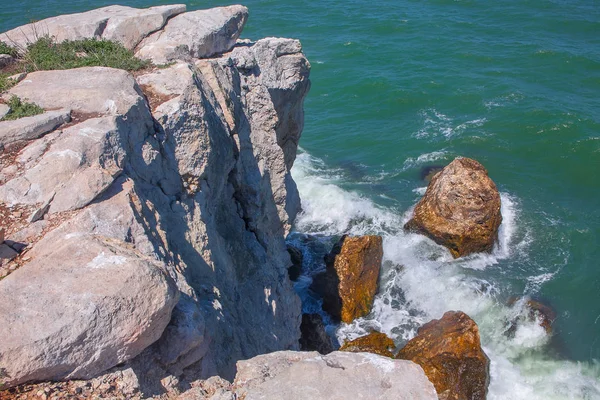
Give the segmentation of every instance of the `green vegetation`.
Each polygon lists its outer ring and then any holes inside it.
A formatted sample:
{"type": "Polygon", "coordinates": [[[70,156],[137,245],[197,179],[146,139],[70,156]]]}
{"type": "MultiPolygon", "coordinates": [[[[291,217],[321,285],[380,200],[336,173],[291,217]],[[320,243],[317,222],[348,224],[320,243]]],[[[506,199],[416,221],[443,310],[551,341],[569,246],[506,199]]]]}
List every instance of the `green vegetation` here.
{"type": "Polygon", "coordinates": [[[26,52],[22,57],[25,71],[68,69],[81,67],[98,66],[110,67],[132,71],[141,69],[150,65],[150,62],[141,60],[135,57],[133,53],[118,43],[104,40],[88,39],[73,41],[65,41],[61,43],[55,43],[52,38],[44,37],[29,45],[26,52]]]}
{"type": "Polygon", "coordinates": [[[9,112],[1,121],[11,120],[15,120],[21,118],[40,114],[44,112],[44,110],[36,104],[32,103],[23,102],[19,97],[13,95],[7,104],[10,108],[9,112]]]}
{"type": "Polygon", "coordinates": [[[119,43],[104,40],[88,39],[73,41],[65,41],[57,44],[51,37],[43,37],[30,45],[19,54],[16,49],[0,41],[0,54],[9,54],[17,58],[18,62],[0,70],[0,94],[16,83],[7,78],[19,72],[31,72],[41,70],[47,70],[68,69],[81,67],[98,66],[110,67],[130,71],[138,70],[153,65],[148,61],[141,60],[135,57],[132,51],[128,50],[119,43]]]}
{"type": "Polygon", "coordinates": [[[17,57],[18,55],[17,49],[14,49],[16,48],[10,46],[4,42],[0,41],[0,54],[7,54],[13,57],[17,57]]]}
{"type": "Polygon", "coordinates": [[[15,83],[16,82],[10,79],[9,80],[10,73],[4,73],[0,72],[0,93],[1,93],[11,88],[15,83]]]}

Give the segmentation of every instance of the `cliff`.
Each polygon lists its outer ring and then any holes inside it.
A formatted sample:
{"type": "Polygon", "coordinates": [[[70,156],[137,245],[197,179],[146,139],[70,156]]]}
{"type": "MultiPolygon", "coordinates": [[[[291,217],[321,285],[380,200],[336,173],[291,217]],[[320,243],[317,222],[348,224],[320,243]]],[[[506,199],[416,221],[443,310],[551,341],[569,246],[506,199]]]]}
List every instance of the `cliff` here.
{"type": "MultiPolygon", "coordinates": [[[[238,6],[173,15],[186,7],[173,5],[159,30],[144,39],[146,43],[184,26],[192,40],[203,41],[208,54],[220,54],[206,59],[194,45],[180,47],[167,68],[149,70],[135,77],[125,71],[99,67],[33,72],[8,92],[48,109],[59,109],[72,117],[72,123],[48,129],[36,139],[13,137],[4,144],[0,196],[7,247],[27,246],[18,257],[3,265],[4,273],[15,270],[0,281],[0,380],[6,387],[32,380],[89,378],[141,354],[157,375],[180,375],[185,368],[194,368],[197,377],[219,374],[232,379],[236,361],[271,351],[298,348],[300,303],[286,274],[290,259],[283,241],[300,206],[298,193],[290,174],[303,124],[303,100],[309,88],[309,65],[297,40],[268,38],[255,42],[235,42],[247,17],[246,7],[238,6]],[[194,28],[191,23],[200,18],[211,20],[216,29],[194,28]]],[[[103,34],[111,27],[112,38],[126,38],[131,43],[141,42],[126,31],[146,23],[150,11],[113,6],[76,16],[63,16],[36,24],[52,36],[70,40],[87,36],[77,26],[105,25],[103,34]]],[[[25,34],[35,28],[26,26],[15,31],[25,34]]],[[[0,122],[2,134],[11,122],[0,122]]],[[[139,48],[151,55],[149,44],[139,48]]],[[[14,31],[3,36],[16,40],[14,31]]]]}

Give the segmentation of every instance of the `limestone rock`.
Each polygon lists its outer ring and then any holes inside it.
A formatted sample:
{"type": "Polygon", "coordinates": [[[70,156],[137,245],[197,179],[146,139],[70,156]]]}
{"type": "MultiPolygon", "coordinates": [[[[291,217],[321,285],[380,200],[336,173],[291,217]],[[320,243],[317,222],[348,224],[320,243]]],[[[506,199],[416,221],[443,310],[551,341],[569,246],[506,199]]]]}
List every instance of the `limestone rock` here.
{"type": "MultiPolygon", "coordinates": [[[[31,259],[9,276],[15,286],[24,284],[41,263],[46,268],[70,268],[81,283],[76,294],[95,293],[84,284],[88,279],[104,281],[95,269],[76,269],[70,264],[77,252],[117,247],[115,256],[154,260],[151,265],[163,267],[176,284],[180,299],[171,307],[169,324],[156,329],[157,341],[143,340],[131,344],[140,354],[126,362],[125,367],[136,373],[140,387],[149,383],[172,388],[182,371],[199,379],[218,374],[231,379],[235,376],[235,362],[261,353],[298,348],[301,305],[286,272],[290,259],[284,240],[300,207],[299,195],[290,174],[303,124],[303,101],[310,86],[308,78],[310,66],[296,40],[271,38],[248,44],[216,58],[181,63],[140,76],[140,84],[158,94],[151,113],[142,92],[130,74],[106,68],[91,68],[33,73],[12,89],[38,104],[70,108],[80,122],[32,141],[16,155],[15,162],[0,188],[0,202],[32,211],[51,198],[47,218],[34,223],[26,234],[27,227],[14,227],[32,240],[26,256],[31,259]],[[74,241],[80,246],[76,249],[69,247],[69,255],[57,253],[74,241]],[[41,250],[55,244],[54,253],[48,255],[41,250]],[[46,222],[41,230],[32,226],[46,222]]],[[[99,353],[89,354],[85,344],[42,359],[25,352],[16,360],[33,360],[23,380],[48,378],[47,374],[69,377],[102,372],[117,358],[135,353],[112,346],[118,357],[102,346],[97,329],[106,329],[103,321],[88,323],[84,314],[65,322],[61,331],[89,339],[99,353]],[[60,367],[45,367],[47,359],[60,367]]],[[[120,334],[142,318],[128,308],[137,306],[125,300],[139,291],[145,300],[158,303],[160,284],[154,290],[138,286],[147,281],[142,278],[126,287],[115,285],[114,289],[124,293],[118,300],[106,295],[104,299],[121,305],[101,307],[97,313],[127,311],[130,319],[114,319],[113,334],[120,334]]],[[[71,278],[57,272],[46,277],[47,289],[73,283],[71,278]]],[[[129,267],[115,272],[114,280],[129,272],[129,267]]],[[[4,301],[5,293],[0,291],[0,303],[13,304],[4,301]]],[[[66,288],[55,296],[70,292],[66,288]]],[[[67,301],[59,297],[54,304],[67,301]]],[[[39,323],[47,323],[42,314],[39,323]]]]}
{"type": "Polygon", "coordinates": [[[177,301],[178,295],[173,281],[164,272],[159,264],[121,243],[97,236],[73,236],[64,236],[60,242],[46,240],[39,243],[28,254],[33,260],[0,281],[0,355],[1,385],[8,387],[27,381],[78,378],[89,378],[111,367],[134,357],[159,338],[170,319],[171,311],[177,301]]]}
{"type": "Polygon", "coordinates": [[[162,28],[169,17],[176,15],[185,11],[185,5],[170,5],[153,7],[146,9],[139,9],[117,5],[113,5],[81,13],[71,14],[48,18],[40,21],[19,27],[7,32],[0,34],[0,40],[12,45],[21,50],[26,49],[27,45],[44,36],[54,37],[57,42],[61,42],[65,40],[78,40],[90,38],[100,38],[121,42],[127,49],[132,49],[146,36],[162,28]]]}
{"type": "Polygon", "coordinates": [[[122,70],[104,67],[84,67],[68,70],[39,71],[28,74],[27,78],[9,90],[7,97],[14,95],[34,103],[45,109],[53,109],[62,108],[95,116],[106,115],[127,115],[132,107],[142,108],[145,102],[140,90],[131,74],[122,70]]]}
{"type": "Polygon", "coordinates": [[[0,120],[6,116],[10,111],[10,107],[8,105],[0,103],[0,120]]]}
{"type": "Polygon", "coordinates": [[[70,110],[49,111],[42,114],[21,118],[16,120],[4,121],[0,122],[0,147],[16,142],[36,139],[49,132],[55,129],[61,125],[70,121],[70,110]]]}
{"type": "Polygon", "coordinates": [[[339,351],[356,352],[367,352],[393,358],[394,354],[391,352],[396,348],[393,340],[383,333],[374,331],[366,335],[345,343],[340,347],[339,351]]]}
{"type": "Polygon", "coordinates": [[[404,226],[407,229],[424,234],[439,244],[446,246],[455,258],[478,252],[491,251],[497,238],[499,226],[502,220],[500,211],[501,205],[499,192],[483,166],[475,160],[459,157],[454,160],[439,173],[433,177],[424,196],[415,207],[413,218],[404,226]]]}
{"type": "Polygon", "coordinates": [[[485,399],[489,382],[489,360],[481,347],[478,327],[474,321],[462,312],[449,311],[439,320],[433,320],[419,328],[417,336],[411,340],[401,349],[395,358],[413,361],[421,366],[436,389],[440,399],[457,400],[485,399]]]}
{"type": "Polygon", "coordinates": [[[104,191],[123,170],[126,145],[122,136],[123,132],[119,132],[118,122],[115,117],[91,119],[66,129],[52,145],[37,164],[22,175],[0,186],[0,200],[12,205],[19,204],[26,204],[30,205],[50,202],[50,213],[81,208],[88,204],[104,191]]]}
{"type": "Polygon", "coordinates": [[[326,271],[314,277],[312,289],[323,297],[323,309],[336,320],[348,323],[369,313],[371,309],[377,289],[379,275],[383,254],[382,238],[378,236],[365,236],[355,237],[343,236],[326,258],[326,271]]]}
{"type": "Polygon", "coordinates": [[[334,352],[324,356],[314,352],[299,353],[286,351],[262,355],[246,361],[238,361],[238,372],[234,381],[235,395],[246,400],[255,400],[280,399],[297,400],[309,398],[316,400],[335,400],[364,398],[373,399],[401,399],[412,400],[437,398],[433,385],[428,381],[420,367],[414,363],[401,360],[395,360],[367,353],[334,352]]]}
{"type": "Polygon", "coordinates": [[[328,354],[334,351],[335,349],[333,345],[332,340],[326,332],[322,317],[318,314],[303,314],[300,328],[301,332],[300,343],[300,349],[303,351],[316,351],[322,354],[328,354]]]}
{"type": "Polygon", "coordinates": [[[141,58],[150,60],[156,64],[165,64],[176,59],[204,58],[229,51],[235,44],[243,28],[248,17],[248,10],[245,6],[235,5],[236,6],[221,7],[184,13],[170,19],[164,29],[149,36],[140,43],[139,49],[135,55],[141,58]]]}

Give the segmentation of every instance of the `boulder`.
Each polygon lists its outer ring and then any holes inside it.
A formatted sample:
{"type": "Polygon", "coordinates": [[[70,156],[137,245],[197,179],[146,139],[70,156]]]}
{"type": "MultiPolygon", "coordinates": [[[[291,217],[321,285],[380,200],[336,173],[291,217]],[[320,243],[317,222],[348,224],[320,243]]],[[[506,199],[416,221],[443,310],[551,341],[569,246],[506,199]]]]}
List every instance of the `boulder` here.
{"type": "Polygon", "coordinates": [[[45,112],[45,113],[28,117],[21,118],[16,120],[4,121],[0,121],[0,147],[16,142],[31,140],[36,139],[49,132],[55,129],[61,125],[70,121],[70,110],[62,110],[45,112]]]}
{"type": "Polygon", "coordinates": [[[426,235],[439,244],[446,246],[455,258],[478,252],[491,251],[497,238],[499,225],[502,221],[500,195],[494,183],[488,176],[486,169],[475,160],[459,157],[454,160],[440,172],[434,175],[423,198],[419,202],[415,208],[413,218],[406,223],[405,228],[426,235]]]}
{"type": "Polygon", "coordinates": [[[180,59],[188,60],[192,58],[205,58],[231,50],[239,37],[248,17],[248,11],[246,7],[239,5],[221,7],[184,13],[176,16],[169,20],[164,29],[149,36],[140,43],[136,56],[150,60],[156,64],[163,64],[180,59]]]}
{"type": "Polygon", "coordinates": [[[340,347],[339,351],[356,352],[367,352],[387,357],[393,358],[394,356],[393,352],[395,349],[395,345],[393,340],[383,333],[374,331],[366,335],[351,341],[346,342],[340,347]]]}
{"type": "Polygon", "coordinates": [[[326,258],[326,271],[315,276],[311,289],[323,297],[323,308],[334,320],[349,323],[355,319],[367,315],[370,311],[377,291],[379,274],[383,255],[383,246],[381,236],[363,236],[357,237],[343,236],[326,258]]]}
{"type": "Polygon", "coordinates": [[[331,339],[327,333],[321,315],[317,314],[303,314],[300,328],[301,332],[300,343],[300,349],[303,351],[316,351],[322,354],[327,354],[333,352],[335,349],[331,339]]]}
{"type": "Polygon", "coordinates": [[[32,102],[45,109],[54,109],[61,108],[95,116],[106,115],[123,115],[128,113],[132,107],[145,108],[145,101],[139,88],[133,76],[126,71],[104,67],[84,67],[75,69],[65,70],[39,71],[27,74],[27,78],[8,91],[6,98],[15,95],[24,100],[32,102]]]}
{"type": "Polygon", "coordinates": [[[419,328],[417,336],[408,342],[396,355],[397,359],[411,360],[420,365],[429,379],[434,385],[441,400],[474,400],[485,399],[489,383],[489,359],[482,349],[480,343],[479,331],[475,322],[463,312],[450,311],[445,313],[441,319],[431,321],[419,328]]]}
{"type": "Polygon", "coordinates": [[[133,49],[146,36],[162,28],[169,17],[185,12],[186,6],[182,4],[177,4],[139,9],[117,5],[113,5],[81,13],[70,14],[53,17],[19,27],[1,34],[0,40],[23,50],[31,43],[42,37],[47,36],[53,37],[58,43],[67,40],[78,40],[90,38],[105,39],[119,42],[129,49],[133,49]]]}
{"type": "Polygon", "coordinates": [[[27,254],[33,260],[0,281],[0,338],[0,386],[9,387],[28,381],[89,378],[134,357],[159,338],[170,320],[172,310],[178,299],[177,287],[159,263],[142,255],[126,244],[99,236],[74,234],[63,236],[61,241],[43,239],[27,254]]]}
{"type": "Polygon", "coordinates": [[[249,360],[238,362],[238,371],[234,383],[235,395],[246,400],[271,399],[299,400],[308,398],[316,400],[377,399],[419,400],[424,399],[437,399],[434,387],[428,380],[419,366],[409,361],[391,359],[373,354],[365,353],[334,352],[327,355],[321,355],[315,352],[299,352],[283,351],[265,355],[261,355],[249,360]]]}
{"type": "Polygon", "coordinates": [[[287,245],[287,250],[290,255],[292,265],[288,267],[288,273],[291,281],[297,281],[302,271],[303,254],[301,250],[291,245],[287,245]]]}

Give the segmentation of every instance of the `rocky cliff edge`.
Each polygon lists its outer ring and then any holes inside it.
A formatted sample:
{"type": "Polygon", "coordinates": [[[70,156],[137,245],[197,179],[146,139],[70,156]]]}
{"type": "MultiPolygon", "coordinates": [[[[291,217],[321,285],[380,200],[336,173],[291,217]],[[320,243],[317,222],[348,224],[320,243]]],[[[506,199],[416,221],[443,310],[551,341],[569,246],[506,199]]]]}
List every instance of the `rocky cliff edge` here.
{"type": "Polygon", "coordinates": [[[5,388],[29,381],[91,378],[125,361],[144,370],[139,379],[159,379],[193,369],[195,377],[221,376],[233,378],[236,361],[267,352],[299,347],[300,302],[286,274],[290,262],[284,239],[300,206],[299,194],[290,174],[303,125],[303,101],[309,89],[309,65],[297,40],[268,38],[254,42],[237,40],[248,15],[246,7],[236,6],[189,12],[181,4],[141,10],[117,6],[48,19],[0,35],[0,40],[23,45],[38,32],[64,41],[92,37],[117,40],[144,57],[169,64],[133,75],[121,70],[99,67],[30,73],[5,96],[16,95],[41,106],[47,113],[17,122],[0,122],[3,151],[0,181],[0,211],[5,234],[0,285],[0,382],[5,388]]]}

